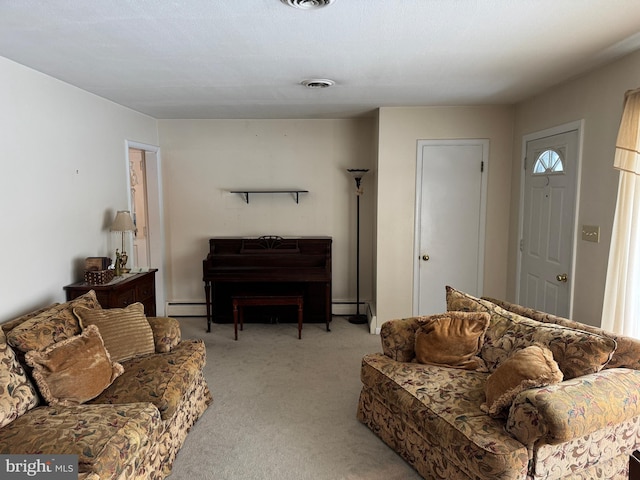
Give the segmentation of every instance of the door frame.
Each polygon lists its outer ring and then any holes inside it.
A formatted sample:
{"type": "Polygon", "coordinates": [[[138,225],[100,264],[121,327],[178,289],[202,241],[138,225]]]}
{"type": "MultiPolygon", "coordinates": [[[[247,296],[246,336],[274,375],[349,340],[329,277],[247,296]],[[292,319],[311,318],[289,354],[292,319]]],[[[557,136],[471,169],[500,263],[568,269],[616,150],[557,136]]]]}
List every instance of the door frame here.
{"type": "Polygon", "coordinates": [[[522,261],[522,245],[524,229],[524,213],[526,172],[525,167],[527,147],[528,142],[577,130],[578,134],[578,141],[576,161],[576,168],[574,208],[574,221],[572,239],[572,247],[571,264],[569,270],[571,281],[569,287],[569,319],[573,314],[575,285],[575,278],[579,224],[579,210],[581,191],[581,179],[584,130],[584,119],[570,122],[546,129],[523,135],[521,148],[520,181],[520,195],[518,229],[517,246],[516,289],[515,293],[516,303],[520,303],[520,296],[522,261]]]}
{"type": "MultiPolygon", "coordinates": [[[[476,145],[482,147],[483,167],[481,181],[480,218],[478,246],[478,270],[477,283],[479,292],[483,292],[485,253],[486,229],[487,204],[489,166],[489,151],[490,139],[476,138],[478,139],[441,139],[417,140],[416,167],[416,189],[414,215],[414,246],[413,251],[414,255],[413,276],[413,315],[417,315],[419,310],[420,288],[420,257],[421,231],[422,177],[423,171],[422,152],[423,146],[463,146],[476,145]]],[[[444,288],[442,294],[444,295],[444,288]]]]}
{"type": "Polygon", "coordinates": [[[161,156],[160,147],[133,141],[125,140],[126,179],[127,185],[127,200],[130,210],[132,204],[130,174],[130,166],[129,152],[130,148],[142,150],[145,152],[145,172],[147,183],[147,205],[148,231],[152,233],[149,237],[149,252],[150,266],[159,270],[155,276],[156,292],[156,311],[158,316],[165,316],[166,297],[165,292],[166,278],[165,231],[164,224],[161,164],[161,156]]]}

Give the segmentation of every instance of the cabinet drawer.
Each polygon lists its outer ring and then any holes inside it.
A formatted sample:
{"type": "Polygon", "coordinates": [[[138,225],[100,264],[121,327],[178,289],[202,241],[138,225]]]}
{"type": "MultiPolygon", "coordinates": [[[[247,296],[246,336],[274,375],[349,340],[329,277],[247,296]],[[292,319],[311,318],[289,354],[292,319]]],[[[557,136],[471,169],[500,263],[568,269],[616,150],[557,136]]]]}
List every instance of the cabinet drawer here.
{"type": "Polygon", "coordinates": [[[127,290],[120,292],[115,293],[113,296],[113,302],[110,308],[123,308],[131,304],[136,302],[136,297],[135,292],[132,288],[132,290],[127,290]]]}
{"type": "Polygon", "coordinates": [[[155,296],[155,291],[154,280],[152,277],[141,282],[136,288],[136,300],[140,302],[144,302],[146,300],[155,296]]]}

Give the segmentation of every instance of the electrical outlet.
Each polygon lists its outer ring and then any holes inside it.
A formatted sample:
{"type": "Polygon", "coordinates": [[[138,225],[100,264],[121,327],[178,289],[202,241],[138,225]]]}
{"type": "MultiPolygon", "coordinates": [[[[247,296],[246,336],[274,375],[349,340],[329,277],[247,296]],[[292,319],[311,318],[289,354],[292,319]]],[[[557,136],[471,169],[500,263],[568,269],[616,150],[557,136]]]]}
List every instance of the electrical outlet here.
{"type": "Polygon", "coordinates": [[[600,230],[600,226],[587,225],[583,225],[582,230],[582,240],[597,243],[599,243],[600,230]]]}

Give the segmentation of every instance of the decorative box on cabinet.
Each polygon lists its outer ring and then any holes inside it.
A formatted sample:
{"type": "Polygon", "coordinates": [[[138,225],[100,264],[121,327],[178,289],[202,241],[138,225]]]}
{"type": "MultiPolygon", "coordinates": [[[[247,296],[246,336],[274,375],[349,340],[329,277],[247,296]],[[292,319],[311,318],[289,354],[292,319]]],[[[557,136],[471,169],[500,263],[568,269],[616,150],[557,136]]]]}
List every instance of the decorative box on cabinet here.
{"type": "Polygon", "coordinates": [[[98,301],[103,308],[123,308],[132,303],[139,302],[143,304],[146,316],[152,317],[156,315],[155,274],[158,269],[150,269],[149,272],[130,274],[126,274],[114,278],[111,282],[101,285],[92,285],[85,282],[80,282],[65,286],[67,301],[73,299],[86,293],[91,290],[95,290],[98,301]]]}

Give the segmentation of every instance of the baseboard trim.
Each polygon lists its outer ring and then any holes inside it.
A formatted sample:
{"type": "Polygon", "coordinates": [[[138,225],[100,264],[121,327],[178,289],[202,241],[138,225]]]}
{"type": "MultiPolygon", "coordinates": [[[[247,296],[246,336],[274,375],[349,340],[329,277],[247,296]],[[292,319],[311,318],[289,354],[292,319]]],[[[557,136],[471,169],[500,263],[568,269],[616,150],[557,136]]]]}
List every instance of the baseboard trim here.
{"type": "Polygon", "coordinates": [[[206,306],[204,302],[166,302],[166,315],[170,317],[206,317],[206,306]]]}

